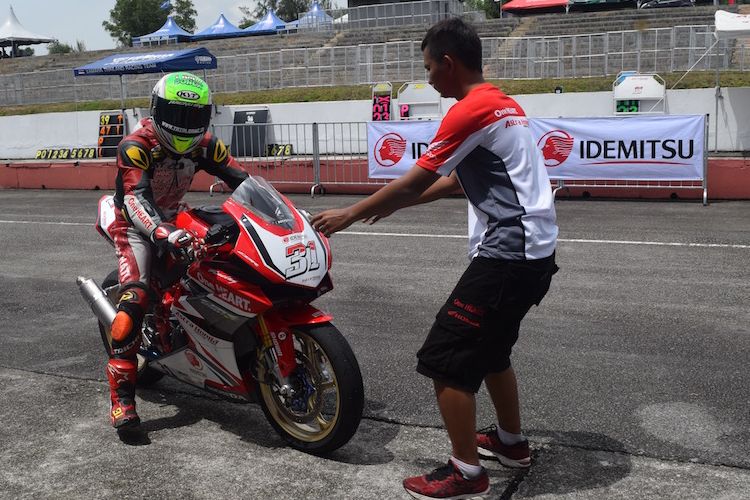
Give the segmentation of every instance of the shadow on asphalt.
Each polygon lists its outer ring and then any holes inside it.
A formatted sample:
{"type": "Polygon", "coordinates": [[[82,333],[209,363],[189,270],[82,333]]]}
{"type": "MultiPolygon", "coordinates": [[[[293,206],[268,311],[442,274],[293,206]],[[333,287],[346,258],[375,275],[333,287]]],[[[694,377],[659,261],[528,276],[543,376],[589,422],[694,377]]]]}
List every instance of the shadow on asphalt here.
{"type": "MultiPolygon", "coordinates": [[[[172,387],[165,388],[158,386],[138,389],[137,397],[155,404],[173,406],[177,411],[173,416],[149,419],[147,415],[141,415],[142,423],[138,429],[117,434],[123,443],[133,446],[150,445],[149,434],[164,430],[190,426],[204,419],[218,424],[222,430],[236,434],[241,440],[270,449],[285,447],[287,443],[271,428],[258,404],[237,403],[174,391],[180,387],[180,382],[164,381],[172,387]]],[[[399,426],[395,424],[379,423],[373,426],[360,426],[348,444],[326,456],[327,460],[356,465],[369,465],[384,464],[392,461],[395,456],[385,447],[398,435],[399,426]]],[[[366,407],[377,403],[367,400],[366,407]]]]}
{"type": "MultiPolygon", "coordinates": [[[[603,434],[584,432],[560,432],[540,430],[529,430],[528,434],[534,437],[538,443],[532,443],[533,449],[532,457],[533,465],[525,476],[516,478],[522,485],[519,492],[518,498],[531,498],[542,495],[563,494],[605,488],[618,482],[630,474],[632,466],[631,456],[627,453],[624,444],[603,434]]],[[[510,498],[502,496],[498,498],[510,498]]]]}

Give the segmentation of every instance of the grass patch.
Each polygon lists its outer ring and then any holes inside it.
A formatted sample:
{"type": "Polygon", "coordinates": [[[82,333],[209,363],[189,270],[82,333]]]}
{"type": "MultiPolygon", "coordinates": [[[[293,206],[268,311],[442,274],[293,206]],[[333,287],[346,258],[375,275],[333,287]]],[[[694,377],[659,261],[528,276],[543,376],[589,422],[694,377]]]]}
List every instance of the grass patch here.
{"type": "MultiPolygon", "coordinates": [[[[352,86],[284,88],[285,89],[216,94],[214,100],[220,105],[260,104],[357,100],[371,98],[371,87],[367,85],[352,86]]],[[[580,92],[607,91],[611,90],[614,77],[601,77],[573,78],[566,79],[502,80],[489,80],[509,95],[551,93],[557,86],[561,86],[565,93],[580,92]]],[[[120,109],[120,100],[103,100],[97,101],[11,106],[0,108],[0,116],[22,115],[41,113],[120,109]]],[[[667,88],[671,89],[678,80],[682,78],[676,89],[711,88],[715,86],[715,71],[690,72],[683,78],[684,73],[660,74],[665,81],[667,88]]],[[[721,72],[721,83],[722,87],[750,87],[750,72],[721,72]]],[[[149,106],[149,98],[126,99],[126,108],[149,106]]],[[[393,83],[394,93],[402,83],[393,83]]]]}

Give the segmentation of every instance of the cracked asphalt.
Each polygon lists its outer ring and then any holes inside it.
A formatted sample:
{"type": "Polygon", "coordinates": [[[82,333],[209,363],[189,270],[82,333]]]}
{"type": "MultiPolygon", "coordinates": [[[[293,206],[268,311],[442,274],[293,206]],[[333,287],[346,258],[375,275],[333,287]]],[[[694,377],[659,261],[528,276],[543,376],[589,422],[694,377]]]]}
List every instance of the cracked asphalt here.
{"type": "MultiPolygon", "coordinates": [[[[364,420],[351,442],[325,459],[288,449],[267,423],[259,406],[226,402],[170,379],[137,393],[144,432],[138,439],[121,441],[109,426],[105,360],[94,319],[75,289],[76,275],[102,279],[114,266],[114,253],[92,228],[99,191],[0,191],[0,498],[183,498],[406,499],[400,480],[443,464],[450,452],[429,381],[414,372],[415,355],[436,312],[466,265],[466,201],[456,198],[404,210],[372,226],[357,224],[332,238],[334,290],[317,301],[349,340],[363,371],[366,400],[364,420]]],[[[513,359],[520,379],[524,428],[532,443],[535,463],[527,473],[508,470],[488,461],[493,499],[750,499],[750,289],[750,202],[717,202],[705,207],[695,202],[563,200],[557,202],[560,237],[557,274],[547,299],[525,319],[513,359]]],[[[294,202],[311,212],[351,203],[360,197],[290,195],[294,202]]],[[[479,392],[478,426],[492,423],[489,399],[479,392]]],[[[190,193],[190,204],[220,204],[222,197],[190,193]]]]}

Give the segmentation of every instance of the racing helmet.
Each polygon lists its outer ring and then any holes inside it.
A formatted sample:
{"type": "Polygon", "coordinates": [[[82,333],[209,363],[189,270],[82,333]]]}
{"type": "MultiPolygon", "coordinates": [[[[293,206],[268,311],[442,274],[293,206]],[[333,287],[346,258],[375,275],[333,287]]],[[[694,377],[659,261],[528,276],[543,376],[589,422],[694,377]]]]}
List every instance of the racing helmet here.
{"type": "Polygon", "coordinates": [[[161,144],[173,152],[183,156],[197,147],[207,130],[211,119],[212,103],[211,93],[207,84],[200,78],[190,73],[184,72],[169,73],[161,78],[152,91],[150,110],[155,130],[161,144]]]}

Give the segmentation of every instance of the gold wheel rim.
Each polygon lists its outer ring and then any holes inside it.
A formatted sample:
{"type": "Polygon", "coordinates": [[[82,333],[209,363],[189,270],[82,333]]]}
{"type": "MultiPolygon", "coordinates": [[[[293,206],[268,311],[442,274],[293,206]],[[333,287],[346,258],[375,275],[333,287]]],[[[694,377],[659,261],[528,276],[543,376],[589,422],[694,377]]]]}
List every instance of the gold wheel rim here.
{"type": "MultiPolygon", "coordinates": [[[[314,411],[314,413],[307,413],[303,422],[299,417],[295,419],[291,409],[287,408],[281,396],[274,390],[278,383],[260,383],[260,391],[266,406],[274,421],[288,434],[298,440],[309,443],[321,441],[332,432],[339,418],[341,406],[340,393],[337,378],[330,361],[320,345],[310,336],[303,332],[295,330],[293,334],[293,341],[295,345],[295,356],[299,357],[300,353],[297,348],[297,342],[301,343],[306,376],[311,368],[316,369],[317,373],[313,373],[313,378],[316,382],[313,394],[308,397],[307,404],[307,412],[314,411]],[[334,398],[330,402],[334,407],[332,412],[325,412],[326,397],[329,393],[334,398]],[[328,376],[324,381],[324,375],[320,369],[322,363],[328,376]],[[320,400],[319,409],[315,410],[315,399],[320,400]]],[[[267,372],[265,364],[260,363],[259,380],[267,380],[275,378],[267,372]]]]}

